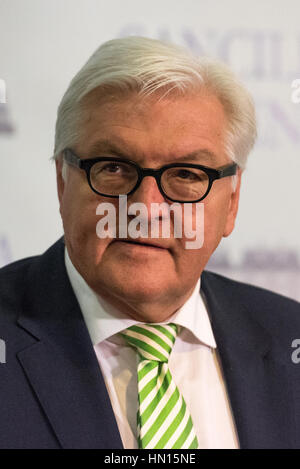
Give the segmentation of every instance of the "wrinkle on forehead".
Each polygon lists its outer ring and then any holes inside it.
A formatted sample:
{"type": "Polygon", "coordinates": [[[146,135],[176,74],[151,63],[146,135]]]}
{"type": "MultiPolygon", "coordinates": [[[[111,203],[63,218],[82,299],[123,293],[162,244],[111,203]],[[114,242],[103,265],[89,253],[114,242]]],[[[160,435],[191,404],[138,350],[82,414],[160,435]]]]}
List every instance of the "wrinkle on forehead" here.
{"type": "MultiPolygon", "coordinates": [[[[138,158],[138,152],[128,145],[127,142],[118,136],[116,136],[111,139],[104,139],[94,142],[90,147],[85,156],[91,158],[108,154],[124,158],[125,159],[132,159],[132,157],[138,158]]],[[[213,152],[204,148],[200,148],[192,152],[185,154],[171,154],[171,161],[196,163],[200,164],[206,162],[213,165],[216,165],[218,161],[218,156],[213,152]]]]}
{"type": "Polygon", "coordinates": [[[82,137],[81,156],[85,158],[90,157],[101,156],[101,153],[116,155],[129,159],[140,160],[145,157],[163,164],[177,160],[191,158],[191,161],[196,163],[215,166],[223,153],[223,145],[226,123],[226,117],[222,105],[215,96],[197,96],[195,101],[192,96],[179,97],[174,99],[165,98],[159,101],[152,96],[144,98],[135,93],[129,96],[120,95],[111,97],[102,96],[100,100],[90,101],[82,128],[82,137]],[[200,161],[196,161],[198,155],[200,161]]]}

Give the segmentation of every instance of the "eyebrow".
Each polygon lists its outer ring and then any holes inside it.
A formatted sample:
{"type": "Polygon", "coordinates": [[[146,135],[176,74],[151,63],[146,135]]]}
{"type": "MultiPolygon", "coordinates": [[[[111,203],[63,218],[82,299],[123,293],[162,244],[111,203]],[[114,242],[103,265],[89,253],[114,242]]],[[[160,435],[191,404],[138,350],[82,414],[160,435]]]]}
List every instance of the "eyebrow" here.
{"type": "Polygon", "coordinates": [[[125,158],[130,159],[130,153],[128,150],[128,153],[122,149],[121,148],[122,145],[123,149],[126,145],[124,141],[119,139],[120,143],[120,147],[116,144],[111,141],[111,140],[104,139],[94,143],[90,148],[87,153],[87,156],[90,158],[96,156],[101,156],[101,153],[105,152],[106,153],[112,153],[125,158]]]}
{"type": "MultiPolygon", "coordinates": [[[[110,140],[104,139],[96,142],[91,146],[87,153],[88,158],[92,158],[98,156],[102,156],[101,153],[112,153],[112,154],[125,159],[132,160],[132,156],[136,154],[136,152],[134,152],[128,148],[126,148],[126,143],[122,139],[118,139],[119,144],[113,142],[110,140]]],[[[180,156],[176,158],[171,162],[198,162],[199,164],[203,163],[203,159],[208,162],[217,164],[218,158],[216,154],[210,150],[204,148],[202,149],[196,150],[188,154],[180,156]]]]}
{"type": "Polygon", "coordinates": [[[200,162],[199,159],[203,160],[203,159],[207,160],[211,163],[217,163],[218,159],[217,155],[213,152],[207,149],[200,149],[188,154],[180,157],[175,161],[177,162],[190,161],[196,161],[200,162]]]}

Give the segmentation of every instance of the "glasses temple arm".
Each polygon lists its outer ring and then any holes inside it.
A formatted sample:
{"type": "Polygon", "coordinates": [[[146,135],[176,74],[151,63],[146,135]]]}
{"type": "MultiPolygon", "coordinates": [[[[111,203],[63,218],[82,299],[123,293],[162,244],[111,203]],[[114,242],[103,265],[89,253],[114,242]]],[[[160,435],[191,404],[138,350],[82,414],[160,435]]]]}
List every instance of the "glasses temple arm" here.
{"type": "Polygon", "coordinates": [[[228,177],[226,176],[231,176],[235,175],[238,167],[237,163],[234,163],[229,166],[226,166],[223,170],[222,168],[218,170],[219,178],[228,177]]]}
{"type": "Polygon", "coordinates": [[[81,168],[81,162],[80,158],[75,155],[71,150],[67,149],[66,148],[63,152],[63,157],[66,162],[71,165],[78,168],[81,168]]]}

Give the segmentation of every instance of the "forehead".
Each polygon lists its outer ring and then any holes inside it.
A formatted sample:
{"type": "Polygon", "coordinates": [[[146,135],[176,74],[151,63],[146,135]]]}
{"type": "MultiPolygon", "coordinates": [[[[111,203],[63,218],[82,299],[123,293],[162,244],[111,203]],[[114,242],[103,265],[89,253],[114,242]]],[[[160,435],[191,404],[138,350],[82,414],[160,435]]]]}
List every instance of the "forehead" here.
{"type": "Polygon", "coordinates": [[[107,100],[89,100],[81,129],[81,138],[77,150],[85,157],[91,157],[99,155],[104,152],[120,154],[137,160],[146,158],[154,162],[167,162],[199,152],[200,158],[225,160],[224,142],[227,125],[225,112],[221,103],[214,95],[201,93],[197,95],[189,96],[157,98],[157,96],[143,97],[136,94],[107,100]]]}

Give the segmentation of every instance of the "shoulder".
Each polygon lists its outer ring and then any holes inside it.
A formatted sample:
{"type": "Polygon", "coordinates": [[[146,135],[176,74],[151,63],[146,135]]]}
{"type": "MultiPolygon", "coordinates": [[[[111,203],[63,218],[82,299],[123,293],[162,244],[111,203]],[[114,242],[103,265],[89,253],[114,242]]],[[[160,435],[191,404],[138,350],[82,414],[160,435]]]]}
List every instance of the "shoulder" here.
{"type": "Polygon", "coordinates": [[[23,284],[28,270],[41,256],[33,256],[26,258],[18,260],[5,266],[0,269],[0,283],[1,287],[0,292],[0,299],[6,291],[14,291],[14,294],[17,295],[19,290],[15,290],[16,286],[21,287],[22,283],[23,284]]]}
{"type": "Polygon", "coordinates": [[[296,327],[299,332],[300,328],[300,303],[297,301],[282,295],[263,288],[237,281],[209,271],[205,271],[202,275],[202,282],[204,293],[208,292],[217,296],[220,304],[224,304],[227,307],[231,305],[236,309],[240,309],[247,312],[254,319],[269,329],[280,330],[277,328],[291,329],[296,327]]]}
{"type": "Polygon", "coordinates": [[[11,263],[1,268],[0,269],[0,277],[1,283],[6,281],[5,280],[7,279],[11,279],[16,278],[23,274],[34,261],[40,257],[41,256],[32,256],[30,257],[21,259],[11,263]]]}
{"type": "Polygon", "coordinates": [[[29,297],[34,300],[39,295],[41,295],[41,286],[44,286],[43,295],[47,294],[47,290],[52,277],[57,278],[57,266],[60,265],[59,260],[63,261],[64,243],[62,238],[61,238],[41,255],[33,256],[16,261],[4,267],[0,268],[0,326],[15,319],[25,308],[29,308],[32,306],[27,306],[26,301],[29,297]]]}
{"type": "Polygon", "coordinates": [[[22,308],[22,299],[26,290],[27,283],[26,280],[29,268],[37,261],[40,256],[33,256],[16,261],[0,269],[0,324],[7,320],[11,320],[22,308]]]}
{"type": "Polygon", "coordinates": [[[247,296],[254,301],[257,299],[260,301],[268,302],[270,301],[283,302],[287,302],[294,306],[299,307],[300,303],[297,301],[280,294],[267,289],[243,282],[237,281],[219,274],[208,271],[204,271],[202,274],[206,282],[213,283],[215,288],[217,287],[221,290],[233,291],[236,294],[242,297],[247,296]]]}
{"type": "Polygon", "coordinates": [[[63,236],[51,246],[42,254],[21,259],[0,268],[0,306],[4,299],[8,300],[10,297],[14,298],[18,298],[27,287],[34,287],[33,282],[37,283],[44,276],[48,276],[50,270],[54,268],[58,263],[59,259],[63,260],[64,246],[63,236]]]}

